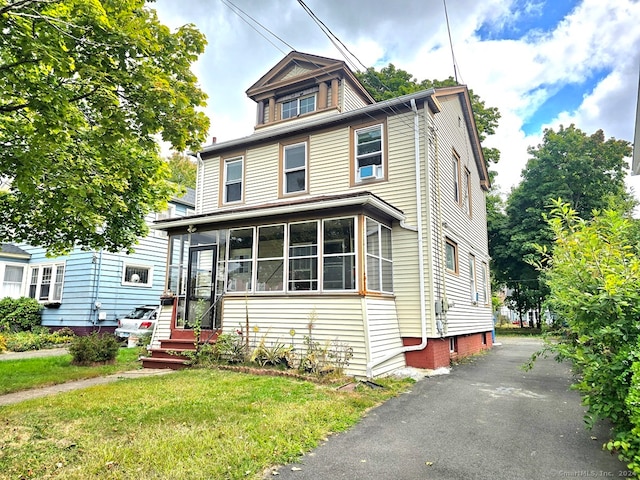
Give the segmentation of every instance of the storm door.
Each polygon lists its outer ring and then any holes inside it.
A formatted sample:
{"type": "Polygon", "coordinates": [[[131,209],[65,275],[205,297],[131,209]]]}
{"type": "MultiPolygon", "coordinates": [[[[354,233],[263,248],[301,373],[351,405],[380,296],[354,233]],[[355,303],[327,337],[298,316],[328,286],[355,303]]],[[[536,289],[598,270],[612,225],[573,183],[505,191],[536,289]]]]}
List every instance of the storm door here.
{"type": "Polygon", "coordinates": [[[212,245],[208,246],[198,246],[190,248],[189,253],[186,319],[185,328],[194,328],[198,320],[201,319],[201,328],[210,330],[213,329],[216,317],[216,305],[212,306],[212,300],[216,298],[215,291],[216,281],[217,245],[212,245]]]}

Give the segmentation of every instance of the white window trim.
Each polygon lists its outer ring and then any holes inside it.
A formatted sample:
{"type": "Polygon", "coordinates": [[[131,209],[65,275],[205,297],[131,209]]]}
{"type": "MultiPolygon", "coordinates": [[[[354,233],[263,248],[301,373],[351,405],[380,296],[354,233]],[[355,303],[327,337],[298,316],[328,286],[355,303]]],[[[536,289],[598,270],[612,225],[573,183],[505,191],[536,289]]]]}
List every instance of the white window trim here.
{"type": "Polygon", "coordinates": [[[222,203],[226,205],[227,204],[234,204],[241,203],[244,198],[244,156],[231,157],[233,158],[224,159],[224,177],[222,197],[222,203]],[[235,162],[241,162],[241,174],[239,180],[235,180],[231,183],[228,183],[228,165],[235,162]],[[227,201],[227,190],[229,185],[237,184],[238,182],[240,185],[240,199],[238,200],[227,201]]]}
{"type": "Polygon", "coordinates": [[[476,259],[475,255],[469,253],[469,273],[470,293],[470,297],[472,305],[476,305],[479,303],[478,300],[477,276],[476,259]]]}
{"type": "Polygon", "coordinates": [[[0,292],[4,292],[0,296],[1,299],[8,295],[5,294],[3,289],[4,287],[4,282],[6,267],[23,267],[23,273],[18,296],[23,296],[25,292],[27,280],[27,276],[30,272],[30,265],[27,263],[14,262],[10,262],[2,261],[0,264],[0,292]]]}
{"type": "Polygon", "coordinates": [[[354,129],[353,147],[355,179],[357,183],[366,182],[370,180],[378,180],[384,178],[385,164],[385,145],[384,141],[385,137],[384,132],[384,124],[382,123],[377,124],[358,129],[354,129]],[[378,153],[371,153],[364,155],[361,157],[358,154],[358,134],[376,130],[380,129],[380,150],[379,152],[381,159],[380,165],[375,167],[374,175],[365,179],[361,178],[361,173],[358,160],[361,158],[366,158],[377,154],[378,153]]]}
{"type": "Polygon", "coordinates": [[[61,302],[63,297],[64,285],[64,276],[66,273],[66,262],[59,262],[55,263],[29,264],[25,281],[26,281],[26,296],[30,296],[30,288],[33,269],[38,269],[38,275],[37,275],[35,296],[30,298],[35,298],[39,303],[61,302]],[[49,295],[47,299],[40,299],[40,295],[42,286],[43,269],[51,267],[51,278],[49,295]],[[57,273],[58,267],[63,267],[63,275],[62,282],[58,282],[57,273]],[[61,285],[60,292],[60,298],[54,298],[55,286],[58,283],[61,285]]]}
{"type": "Polygon", "coordinates": [[[444,256],[445,270],[450,273],[457,274],[459,273],[459,257],[458,244],[454,241],[447,237],[445,240],[445,247],[444,256]],[[447,256],[446,252],[449,245],[453,248],[454,260],[454,270],[450,269],[447,265],[447,256]]]}
{"type": "Polygon", "coordinates": [[[298,143],[283,145],[282,153],[283,157],[282,159],[283,177],[282,183],[283,195],[293,195],[308,192],[308,145],[306,141],[298,142],[298,143]],[[304,166],[290,169],[286,169],[286,153],[288,149],[300,146],[300,145],[304,145],[304,166]],[[305,180],[305,188],[301,190],[291,191],[292,192],[287,191],[287,174],[299,171],[304,170],[305,180]]]}
{"type": "Polygon", "coordinates": [[[128,286],[149,288],[153,286],[153,265],[144,264],[136,263],[123,262],[122,265],[121,286],[128,286]],[[126,281],[126,272],[127,268],[133,268],[148,269],[148,280],[146,283],[134,282],[126,281]]]}

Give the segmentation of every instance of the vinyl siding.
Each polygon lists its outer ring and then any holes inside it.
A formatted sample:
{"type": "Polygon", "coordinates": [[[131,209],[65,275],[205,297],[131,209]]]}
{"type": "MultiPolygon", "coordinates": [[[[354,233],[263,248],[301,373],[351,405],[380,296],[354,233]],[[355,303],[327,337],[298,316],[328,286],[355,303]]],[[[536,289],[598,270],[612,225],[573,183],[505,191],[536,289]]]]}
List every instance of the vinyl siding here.
{"type": "MultiPolygon", "coordinates": [[[[316,315],[311,333],[313,340],[323,345],[336,339],[353,348],[354,356],[346,370],[347,375],[366,375],[367,350],[363,318],[363,307],[360,297],[356,296],[290,296],[285,299],[276,297],[235,297],[229,296],[223,299],[223,332],[231,332],[245,327],[247,314],[249,319],[250,331],[256,326],[260,329],[255,336],[255,343],[265,336],[268,344],[281,343],[287,345],[293,344],[297,350],[305,349],[304,337],[309,335],[309,324],[312,312],[316,315]],[[291,330],[295,330],[295,335],[291,337],[291,330]]],[[[253,342],[253,332],[251,338],[253,342]]]]}
{"type": "MultiPolygon", "coordinates": [[[[394,300],[366,298],[364,301],[366,310],[368,341],[370,357],[374,362],[379,359],[383,358],[387,352],[393,351],[402,348],[402,342],[394,300]]],[[[401,353],[382,363],[376,366],[372,370],[373,377],[387,374],[394,370],[405,366],[405,355],[401,353]]]]}
{"type": "Polygon", "coordinates": [[[342,98],[343,103],[338,103],[344,106],[342,110],[344,112],[357,109],[363,107],[367,105],[346,81],[344,79],[340,82],[342,98]]]}
{"type": "Polygon", "coordinates": [[[165,340],[171,338],[171,322],[172,318],[173,306],[162,306],[156,323],[156,327],[154,331],[151,343],[151,348],[160,348],[160,340],[165,340]]]}
{"type": "Polygon", "coordinates": [[[439,132],[439,154],[442,188],[442,202],[443,222],[445,223],[444,234],[458,244],[458,260],[459,274],[446,273],[445,278],[446,294],[449,301],[455,304],[446,314],[446,334],[450,336],[489,330],[493,327],[491,309],[490,305],[474,305],[471,298],[469,267],[468,257],[472,253],[476,259],[476,282],[478,286],[481,278],[480,271],[482,262],[489,263],[485,195],[480,185],[479,175],[472,156],[469,136],[463,122],[458,127],[458,118],[464,118],[457,96],[440,98],[443,111],[434,118],[439,132]],[[472,212],[471,217],[453,198],[453,175],[452,154],[453,148],[459,154],[462,174],[467,167],[471,173],[471,186],[472,212]]]}

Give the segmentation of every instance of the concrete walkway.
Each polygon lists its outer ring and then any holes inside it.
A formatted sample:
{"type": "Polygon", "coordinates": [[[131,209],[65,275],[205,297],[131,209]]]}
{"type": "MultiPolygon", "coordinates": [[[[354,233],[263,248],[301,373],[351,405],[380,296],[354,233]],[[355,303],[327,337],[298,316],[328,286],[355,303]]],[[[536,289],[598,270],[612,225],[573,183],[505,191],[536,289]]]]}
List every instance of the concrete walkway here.
{"type": "MultiPolygon", "coordinates": [[[[16,392],[4,395],[0,395],[0,406],[8,405],[17,403],[31,399],[38,398],[63,392],[85,388],[96,385],[114,382],[122,379],[143,377],[168,374],[173,372],[173,370],[165,369],[137,369],[118,373],[106,376],[68,382],[56,385],[16,392]]],[[[0,355],[0,361],[63,355],[68,353],[67,349],[61,348],[24,352],[9,352],[0,355]]]]}
{"type": "Polygon", "coordinates": [[[411,392],[392,399],[369,413],[358,425],[346,432],[333,435],[321,446],[303,457],[300,462],[283,466],[265,477],[283,480],[380,479],[408,480],[425,479],[449,480],[470,479],[504,480],[521,479],[529,480],[586,477],[629,477],[630,473],[617,458],[602,450],[602,445],[608,438],[609,431],[603,424],[591,431],[584,430],[583,411],[578,393],[569,389],[571,374],[568,364],[558,364],[552,359],[538,359],[533,370],[526,372],[520,368],[541,345],[539,340],[502,337],[490,353],[453,368],[449,375],[436,376],[418,381],[411,392]]]}

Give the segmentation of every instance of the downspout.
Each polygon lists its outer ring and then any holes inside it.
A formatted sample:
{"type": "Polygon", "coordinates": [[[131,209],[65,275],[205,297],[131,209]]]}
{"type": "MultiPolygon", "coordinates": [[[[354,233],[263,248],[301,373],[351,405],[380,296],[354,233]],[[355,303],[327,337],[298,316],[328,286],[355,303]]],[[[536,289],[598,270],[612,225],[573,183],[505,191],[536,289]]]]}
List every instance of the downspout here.
{"type": "MultiPolygon", "coordinates": [[[[418,257],[420,304],[421,338],[421,343],[417,345],[401,347],[388,353],[382,357],[368,362],[366,369],[368,378],[372,377],[372,371],[374,367],[400,354],[412,351],[423,350],[427,345],[427,327],[424,273],[423,229],[422,213],[420,149],[419,113],[416,104],[415,99],[411,99],[411,107],[414,114],[414,142],[415,160],[416,196],[416,205],[417,227],[405,225],[404,222],[399,223],[401,227],[418,233],[418,257]]],[[[428,171],[427,173],[427,183],[428,181],[428,171]]]]}
{"type": "MultiPolygon", "coordinates": [[[[103,251],[101,248],[97,261],[96,276],[94,283],[94,296],[93,301],[91,307],[94,312],[94,317],[93,324],[95,325],[100,321],[99,316],[100,310],[102,306],[99,300],[100,292],[101,274],[101,270],[103,251]]],[[[95,262],[95,255],[93,258],[95,266],[95,262]]]]}

